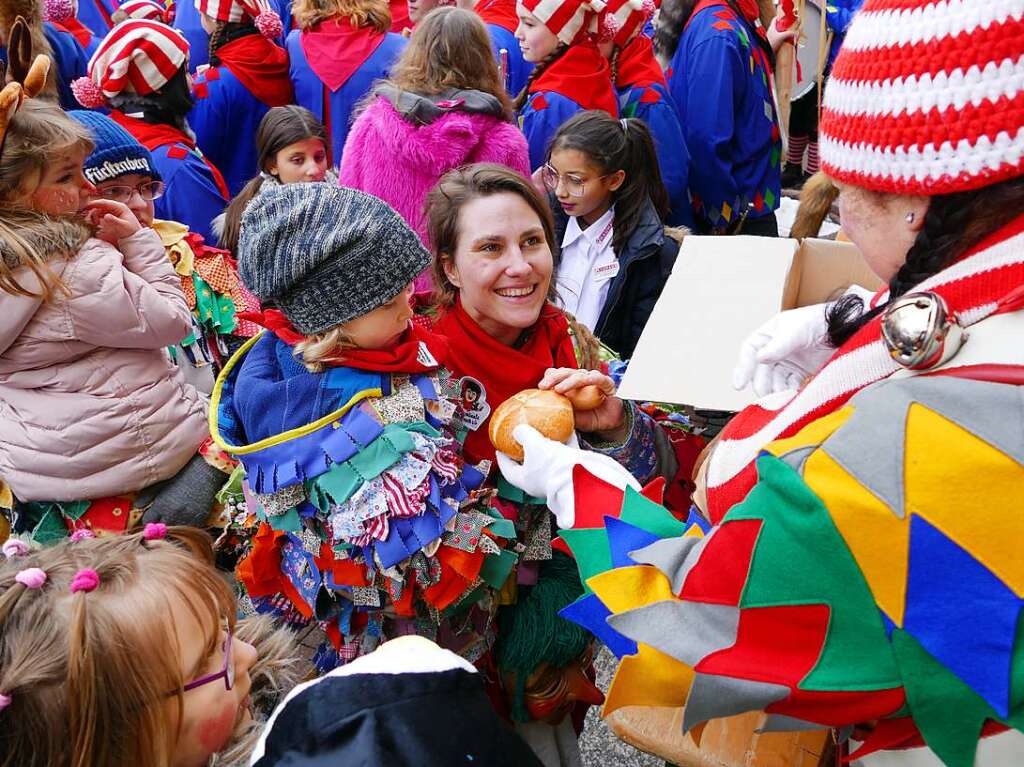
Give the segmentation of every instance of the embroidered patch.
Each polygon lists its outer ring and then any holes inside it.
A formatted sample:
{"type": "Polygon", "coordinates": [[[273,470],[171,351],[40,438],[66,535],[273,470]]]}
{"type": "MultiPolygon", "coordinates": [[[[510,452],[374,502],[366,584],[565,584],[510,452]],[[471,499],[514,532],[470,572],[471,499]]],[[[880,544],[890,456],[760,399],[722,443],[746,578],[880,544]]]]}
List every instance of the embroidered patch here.
{"type": "Polygon", "coordinates": [[[470,376],[465,376],[458,380],[458,391],[459,405],[458,410],[453,420],[457,426],[462,426],[472,431],[476,431],[487,419],[492,411],[487,401],[486,390],[480,381],[470,376]]]}

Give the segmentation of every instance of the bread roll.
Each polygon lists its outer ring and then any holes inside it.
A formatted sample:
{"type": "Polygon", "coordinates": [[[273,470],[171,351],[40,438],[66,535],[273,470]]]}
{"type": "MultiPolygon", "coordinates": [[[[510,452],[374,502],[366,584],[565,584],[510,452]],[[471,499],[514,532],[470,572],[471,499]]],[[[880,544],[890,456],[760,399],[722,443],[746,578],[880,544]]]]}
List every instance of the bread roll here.
{"type": "Polygon", "coordinates": [[[574,410],[579,412],[595,410],[604,402],[606,395],[597,385],[587,385],[573,390],[566,394],[572,405],[574,410]]]}
{"type": "Polygon", "coordinates": [[[522,446],[512,437],[513,430],[520,424],[529,424],[546,437],[561,442],[568,440],[574,430],[573,406],[567,397],[549,390],[529,389],[518,393],[500,405],[491,416],[489,428],[489,437],[495,448],[521,462],[524,457],[522,446]]]}

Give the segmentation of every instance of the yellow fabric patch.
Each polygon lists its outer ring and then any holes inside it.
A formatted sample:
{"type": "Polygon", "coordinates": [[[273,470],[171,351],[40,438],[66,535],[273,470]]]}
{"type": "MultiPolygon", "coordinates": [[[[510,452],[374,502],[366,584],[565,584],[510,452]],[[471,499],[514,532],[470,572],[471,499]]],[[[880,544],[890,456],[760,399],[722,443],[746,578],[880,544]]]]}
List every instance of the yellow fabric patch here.
{"type": "Polygon", "coordinates": [[[657,569],[647,564],[610,570],[591,577],[586,583],[613,614],[645,606],[651,603],[675,599],[669,580],[657,569]]]}
{"type": "Polygon", "coordinates": [[[670,707],[682,707],[686,700],[694,677],[694,671],[683,663],[647,645],[638,643],[638,654],[623,657],[608,691],[602,713],[603,718],[622,707],[636,705],[670,707]]]}
{"type": "Polygon", "coordinates": [[[153,220],[152,227],[160,237],[169,258],[180,276],[191,276],[194,268],[194,254],[191,248],[185,240],[188,233],[188,227],[173,221],[153,220]]]}
{"type": "Polygon", "coordinates": [[[795,450],[808,447],[817,447],[841,427],[852,414],[854,409],[852,406],[848,405],[810,423],[792,437],[776,440],[765,447],[766,451],[780,458],[785,455],[795,450]]]}
{"type": "Polygon", "coordinates": [[[0,479],[0,509],[9,510],[13,508],[13,496],[12,492],[7,484],[0,479]]]}
{"type": "Polygon", "coordinates": [[[909,517],[901,520],[879,499],[855,479],[823,450],[817,450],[805,461],[803,478],[808,487],[821,499],[852,553],[870,588],[877,604],[896,625],[902,627],[905,603],[909,544],[909,517]]]}
{"type": "Polygon", "coordinates": [[[1024,539],[1024,514],[1020,508],[1024,496],[1024,466],[972,433],[926,407],[915,403],[909,410],[906,429],[905,495],[907,512],[918,514],[950,538],[988,568],[1019,596],[1024,596],[1024,556],[1021,551],[1021,543],[1024,539]]]}

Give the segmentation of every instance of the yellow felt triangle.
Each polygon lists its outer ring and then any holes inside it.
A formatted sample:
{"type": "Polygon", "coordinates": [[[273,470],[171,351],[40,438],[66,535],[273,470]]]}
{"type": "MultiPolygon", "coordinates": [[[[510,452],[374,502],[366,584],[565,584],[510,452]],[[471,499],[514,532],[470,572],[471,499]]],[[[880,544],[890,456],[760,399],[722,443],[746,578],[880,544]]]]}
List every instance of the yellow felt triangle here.
{"type": "Polygon", "coordinates": [[[645,644],[638,643],[638,654],[623,657],[609,688],[601,716],[606,717],[617,709],[627,706],[681,707],[686,702],[695,672],[683,663],[645,644]]]}
{"type": "Polygon", "coordinates": [[[586,583],[613,614],[645,606],[651,603],[674,599],[669,580],[656,568],[646,565],[640,565],[610,570],[591,577],[586,583]]]}

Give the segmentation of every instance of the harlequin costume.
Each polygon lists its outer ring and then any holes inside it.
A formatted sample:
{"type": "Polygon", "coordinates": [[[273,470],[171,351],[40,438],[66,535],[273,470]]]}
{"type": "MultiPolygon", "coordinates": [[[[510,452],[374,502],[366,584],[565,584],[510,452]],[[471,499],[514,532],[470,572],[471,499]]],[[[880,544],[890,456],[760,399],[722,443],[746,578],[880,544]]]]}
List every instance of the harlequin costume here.
{"type": "Polygon", "coordinates": [[[548,145],[560,126],[578,112],[591,109],[601,109],[616,117],[618,113],[617,99],[610,77],[610,66],[594,42],[598,19],[597,13],[604,8],[604,2],[584,0],[566,0],[557,3],[528,0],[524,6],[558,38],[565,51],[530,82],[525,103],[519,112],[519,123],[529,143],[531,167],[535,170],[545,162],[548,145]]]}
{"type": "Polygon", "coordinates": [[[518,21],[513,0],[482,0],[473,8],[486,26],[490,35],[495,56],[499,66],[504,68],[504,85],[510,96],[514,98],[524,86],[533,66],[523,58],[519,43],[515,36],[518,21]]]}
{"type": "MultiPolygon", "coordinates": [[[[604,638],[623,658],[608,700],[610,705],[685,705],[684,727],[747,711],[764,710],[768,729],[838,728],[875,722],[855,758],[868,765],[876,749],[929,747],[907,753],[906,762],[966,767],[1016,763],[1024,727],[1024,646],[1020,631],[1024,586],[1019,500],[1024,484],[1024,360],[1019,339],[1024,328],[1024,218],[1019,215],[865,324],[799,392],[780,392],[748,408],[728,425],[708,460],[707,501],[711,522],[668,523],[655,504],[628,490],[623,501],[591,502],[593,535],[568,530],[592,593],[572,609],[584,625],[610,627],[604,638]],[[915,343],[900,341],[899,327],[916,328],[915,343]],[[991,735],[994,740],[979,750],[978,738],[991,735]]],[[[1011,144],[995,137],[1022,135],[1022,117],[1005,103],[1019,98],[1011,68],[986,65],[1024,57],[1024,25],[1019,1],[963,8],[917,1],[897,9],[883,0],[867,0],[840,54],[825,99],[822,126],[823,170],[838,181],[878,192],[927,195],[970,191],[1022,175],[1024,161],[1011,144]],[[933,61],[932,109],[903,104],[908,68],[933,61]],[[962,100],[950,97],[963,67],[980,73],[962,100]],[[923,24],[935,32],[927,41],[916,36],[923,24]]],[[[587,481],[576,484],[577,498],[617,492],[587,481]]]]}
{"type": "Polygon", "coordinates": [[[753,0],[742,0],[736,8],[724,0],[700,0],[686,24],[679,45],[667,71],[669,90],[677,107],[690,157],[689,188],[701,232],[734,232],[742,219],[747,230],[760,225],[770,230],[780,196],[781,135],[772,92],[772,62],[765,50],[770,50],[757,20],[758,6],[753,0]]]}
{"type": "Polygon", "coordinates": [[[259,173],[258,154],[255,139],[259,124],[271,107],[292,104],[294,96],[290,79],[287,53],[272,40],[280,37],[282,28],[280,17],[266,5],[266,0],[193,0],[199,12],[220,22],[246,25],[225,32],[224,42],[213,52],[214,61],[194,78],[193,93],[195,104],[189,116],[189,123],[196,134],[196,142],[213,164],[222,172],[230,197],[237,195],[248,181],[259,173]]]}
{"type": "MultiPolygon", "coordinates": [[[[159,22],[141,19],[130,19],[120,24],[105,39],[90,62],[88,79],[77,80],[74,85],[79,102],[88,108],[108,106],[121,95],[129,96],[152,97],[174,77],[178,76],[188,59],[188,43],[177,31],[159,22]]],[[[110,116],[150,150],[157,170],[166,187],[164,195],[155,201],[156,217],[181,223],[212,243],[211,221],[227,206],[228,190],[222,175],[181,127],[163,123],[148,122],[138,113],[126,113],[113,108],[110,116]]]]}
{"type": "Polygon", "coordinates": [[[643,28],[655,11],[653,0],[611,0],[604,13],[602,24],[614,34],[612,41],[617,51],[615,55],[616,85],[620,117],[641,119],[649,127],[656,148],[662,179],[669,196],[670,208],[668,223],[675,226],[693,227],[693,216],[688,191],[688,180],[690,159],[676,107],[669,93],[664,75],[654,55],[651,39],[643,34],[643,28]]]}
{"type": "Polygon", "coordinates": [[[326,126],[330,138],[328,149],[330,164],[337,165],[340,161],[356,107],[367,95],[376,81],[387,79],[391,68],[406,45],[406,39],[397,33],[379,31],[367,26],[354,28],[346,16],[324,20],[308,29],[291,31],[286,46],[290,62],[290,73],[297,103],[313,112],[326,126]]]}

